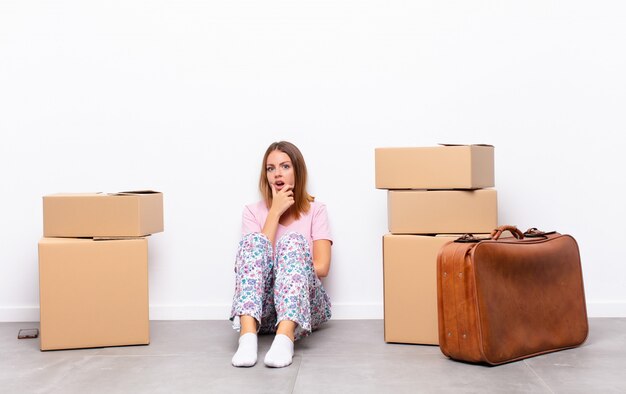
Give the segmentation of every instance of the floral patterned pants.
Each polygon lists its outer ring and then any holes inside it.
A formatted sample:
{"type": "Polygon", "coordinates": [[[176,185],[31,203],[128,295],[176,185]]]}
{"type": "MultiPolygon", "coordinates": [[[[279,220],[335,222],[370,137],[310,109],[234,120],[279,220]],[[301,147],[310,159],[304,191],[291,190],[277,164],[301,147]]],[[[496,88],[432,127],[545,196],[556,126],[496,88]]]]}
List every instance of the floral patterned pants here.
{"type": "Polygon", "coordinates": [[[239,330],[239,315],[249,315],[256,319],[260,333],[275,333],[279,321],[290,320],[298,324],[295,333],[296,340],[305,336],[331,318],[331,304],[319,278],[315,275],[309,244],[302,234],[291,232],[282,236],[276,244],[276,252],[274,257],[271,242],[263,233],[251,233],[244,236],[239,245],[235,265],[236,276],[235,291],[231,313],[234,328],[239,330]]]}

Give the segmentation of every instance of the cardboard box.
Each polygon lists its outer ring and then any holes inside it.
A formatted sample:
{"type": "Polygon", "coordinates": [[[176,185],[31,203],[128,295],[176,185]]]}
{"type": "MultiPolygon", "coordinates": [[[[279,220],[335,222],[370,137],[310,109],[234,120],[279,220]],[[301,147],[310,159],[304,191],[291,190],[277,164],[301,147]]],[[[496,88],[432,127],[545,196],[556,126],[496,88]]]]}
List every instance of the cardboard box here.
{"type": "Polygon", "coordinates": [[[376,188],[381,189],[473,189],[494,187],[494,147],[489,145],[443,145],[436,147],[379,148],[375,149],[376,188]]]}
{"type": "Polygon", "coordinates": [[[161,192],[147,191],[136,191],[112,194],[100,193],[88,193],[54,194],[43,197],[44,237],[134,237],[143,236],[163,231],[163,196],[161,192]]]}
{"type": "Polygon", "coordinates": [[[148,263],[148,244],[145,238],[122,240],[103,240],[60,238],[42,238],[39,243],[40,303],[40,350],[45,350],[149,344],[148,263]]]}
{"type": "Polygon", "coordinates": [[[436,190],[431,191],[417,190],[388,191],[388,223],[389,231],[394,234],[431,234],[454,233],[488,233],[497,227],[497,192],[493,189],[481,189],[477,190],[436,190]]]}
{"type": "Polygon", "coordinates": [[[386,234],[383,238],[384,308],[384,336],[386,342],[435,345],[439,343],[438,334],[437,289],[436,279],[437,275],[437,256],[440,248],[445,244],[459,237],[459,235],[422,236],[416,235],[398,235],[386,234]]]}

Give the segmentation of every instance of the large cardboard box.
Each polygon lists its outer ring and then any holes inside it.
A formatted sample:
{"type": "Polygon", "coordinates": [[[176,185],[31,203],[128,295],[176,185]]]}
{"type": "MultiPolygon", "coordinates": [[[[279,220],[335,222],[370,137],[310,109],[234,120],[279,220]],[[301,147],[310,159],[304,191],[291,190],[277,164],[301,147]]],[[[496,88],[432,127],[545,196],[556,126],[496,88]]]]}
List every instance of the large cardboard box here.
{"type": "Polygon", "coordinates": [[[437,345],[439,341],[438,336],[437,291],[436,279],[437,273],[437,256],[440,248],[445,244],[459,237],[459,235],[433,236],[405,235],[396,235],[388,234],[383,237],[384,306],[384,336],[386,342],[437,345]]]}
{"type": "Polygon", "coordinates": [[[55,238],[42,238],[39,243],[40,305],[41,350],[81,348],[126,345],[149,344],[148,263],[148,244],[145,238],[121,240],[106,240],[55,238]]]}
{"type": "Polygon", "coordinates": [[[383,189],[473,189],[494,187],[494,147],[489,145],[444,145],[435,147],[375,148],[376,188],[383,189]]]}
{"type": "Polygon", "coordinates": [[[493,189],[480,189],[478,190],[434,190],[430,191],[418,190],[408,190],[388,191],[388,223],[389,231],[394,234],[431,234],[454,233],[488,233],[497,227],[497,192],[493,189]]]}
{"type": "Polygon", "coordinates": [[[136,191],[111,194],[101,193],[86,193],[56,194],[43,196],[44,237],[134,237],[143,236],[163,231],[163,196],[161,192],[147,191],[136,191]]]}

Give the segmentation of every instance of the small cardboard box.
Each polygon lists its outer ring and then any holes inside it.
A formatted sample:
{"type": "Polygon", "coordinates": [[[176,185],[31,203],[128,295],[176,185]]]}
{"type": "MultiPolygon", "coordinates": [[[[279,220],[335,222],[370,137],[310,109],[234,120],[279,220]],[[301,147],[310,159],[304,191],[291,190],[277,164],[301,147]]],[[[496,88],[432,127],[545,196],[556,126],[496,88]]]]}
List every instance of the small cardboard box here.
{"type": "Polygon", "coordinates": [[[477,190],[434,190],[430,191],[418,190],[402,190],[388,191],[388,223],[389,231],[394,234],[428,234],[457,233],[488,233],[497,227],[497,192],[493,189],[479,189],[477,190]]]}
{"type": "Polygon", "coordinates": [[[148,244],[145,238],[121,240],[105,240],[58,238],[42,238],[39,243],[40,305],[40,349],[47,350],[149,344],[148,263],[148,244]]]}
{"type": "Polygon", "coordinates": [[[163,193],[152,191],[133,191],[112,194],[100,193],[79,193],[46,195],[43,199],[44,237],[139,237],[163,231],[163,193]]]}
{"type": "Polygon", "coordinates": [[[375,148],[376,188],[381,189],[473,189],[494,187],[494,147],[490,145],[444,145],[435,147],[375,148]]]}
{"type": "Polygon", "coordinates": [[[440,249],[443,245],[458,238],[459,235],[422,236],[416,235],[398,235],[386,234],[383,238],[384,307],[384,337],[386,342],[435,345],[439,344],[438,333],[437,285],[437,256],[440,249]]]}

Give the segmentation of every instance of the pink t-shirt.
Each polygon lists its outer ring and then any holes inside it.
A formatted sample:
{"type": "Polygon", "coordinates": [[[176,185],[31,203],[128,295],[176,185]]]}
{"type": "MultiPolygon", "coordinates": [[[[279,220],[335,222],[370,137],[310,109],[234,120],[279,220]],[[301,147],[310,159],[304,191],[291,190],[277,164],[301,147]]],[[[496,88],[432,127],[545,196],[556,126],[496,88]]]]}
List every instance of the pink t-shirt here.
{"type": "MultiPolygon", "coordinates": [[[[277,242],[283,234],[294,231],[301,234],[308,240],[311,252],[313,245],[313,241],[323,239],[330,240],[332,244],[332,238],[325,204],[318,202],[311,202],[309,212],[300,215],[300,219],[295,221],[288,226],[284,226],[279,223],[275,239],[277,242]]],[[[243,235],[255,232],[261,232],[267,218],[269,211],[264,201],[260,201],[254,204],[246,205],[243,211],[242,230],[243,235]]]]}

